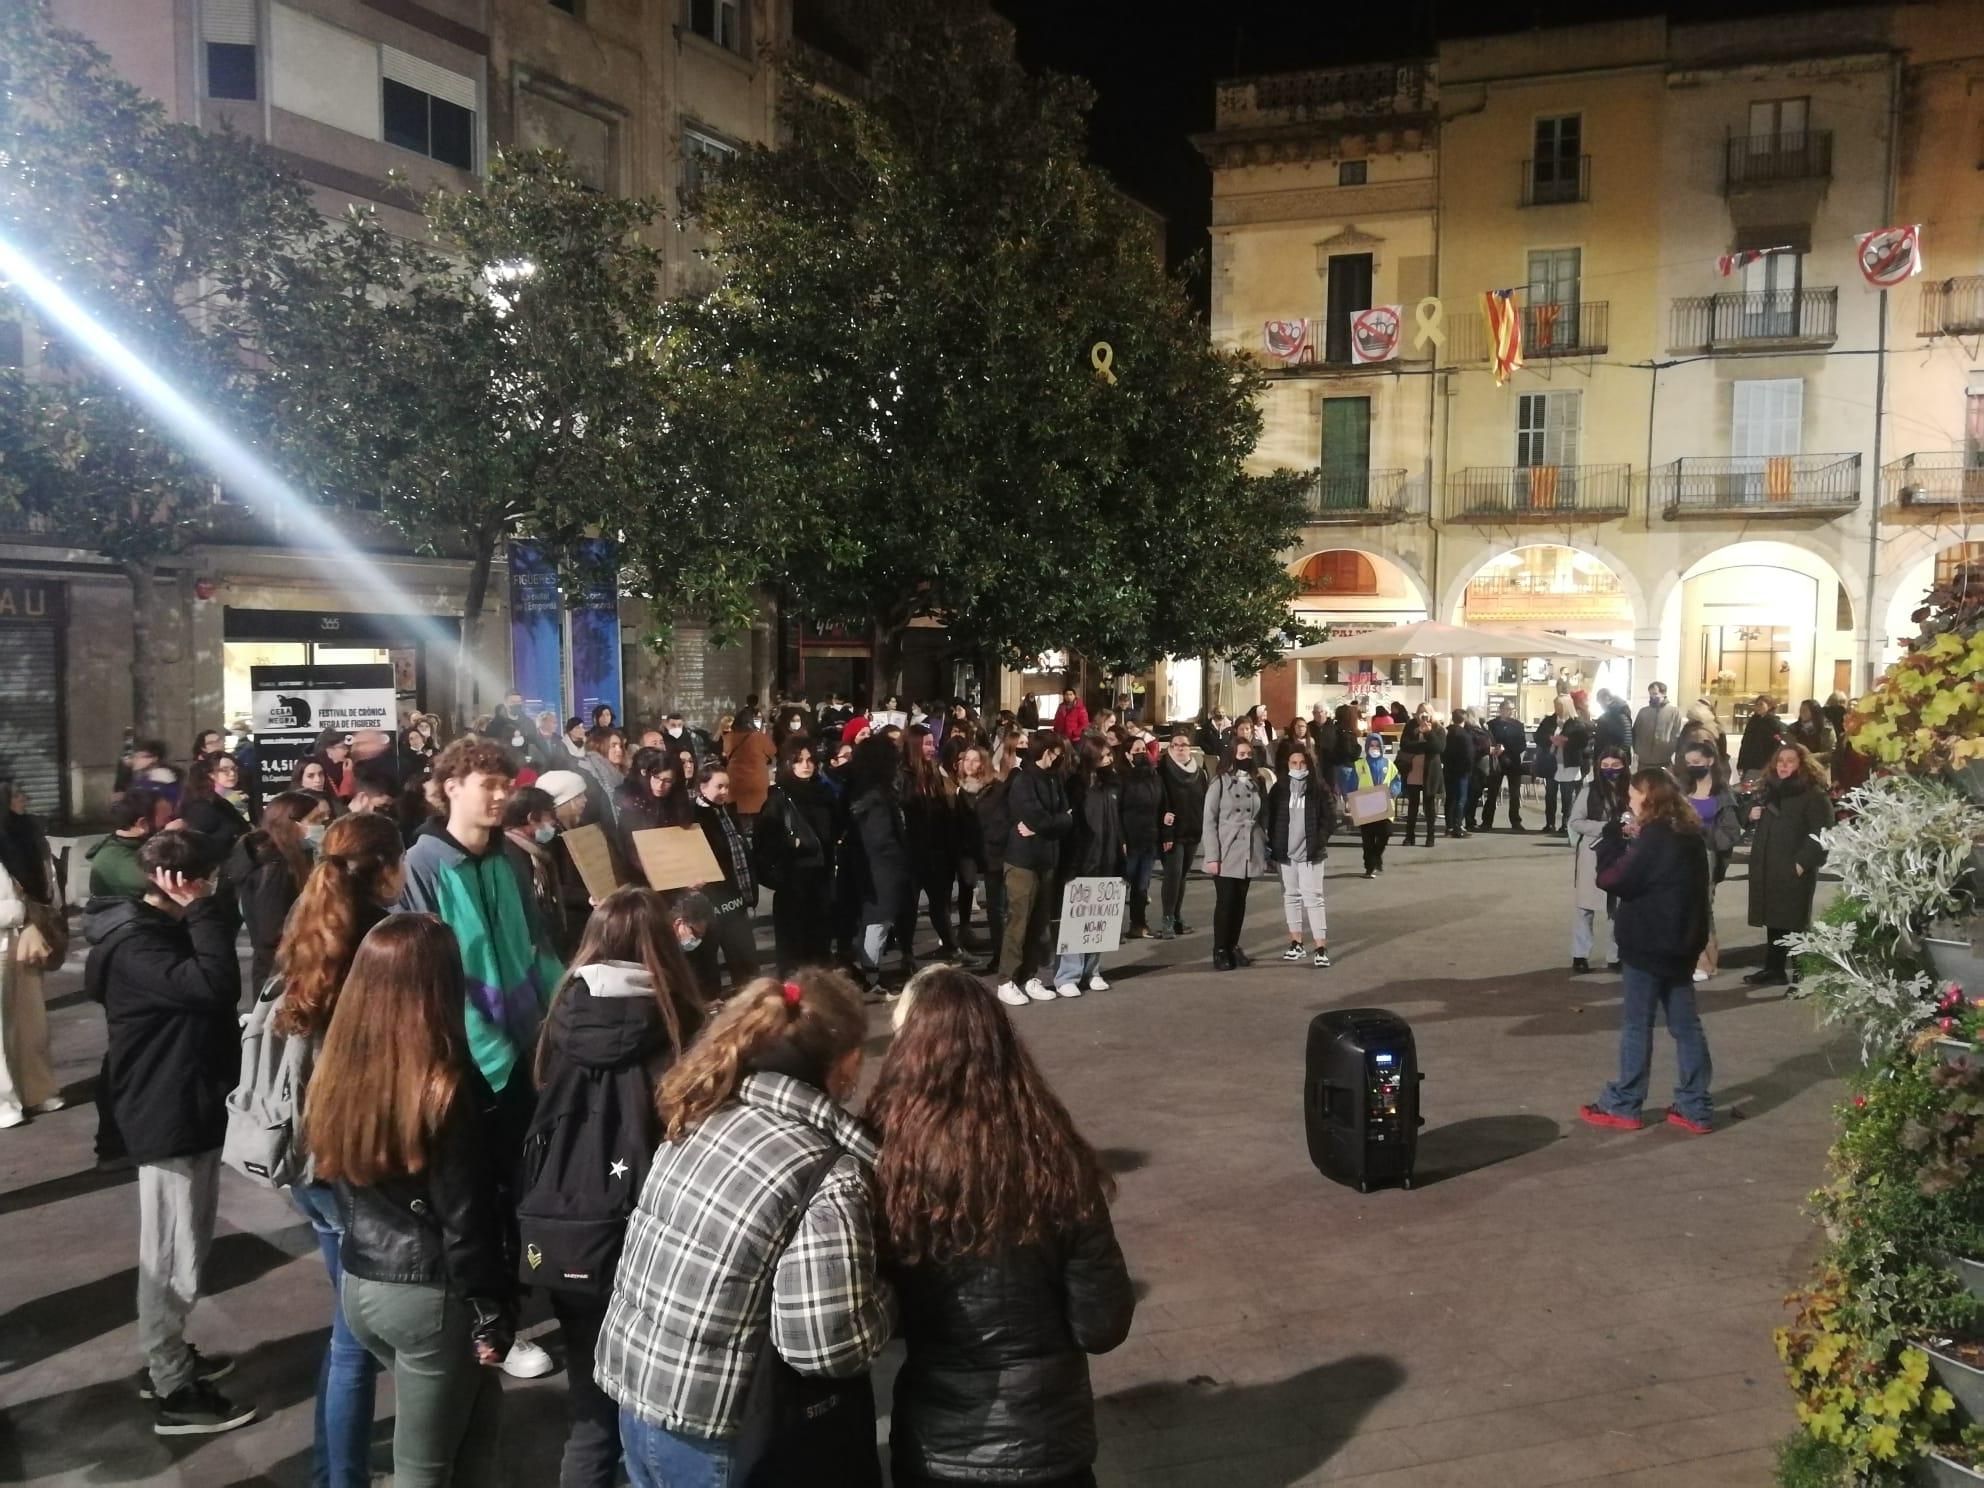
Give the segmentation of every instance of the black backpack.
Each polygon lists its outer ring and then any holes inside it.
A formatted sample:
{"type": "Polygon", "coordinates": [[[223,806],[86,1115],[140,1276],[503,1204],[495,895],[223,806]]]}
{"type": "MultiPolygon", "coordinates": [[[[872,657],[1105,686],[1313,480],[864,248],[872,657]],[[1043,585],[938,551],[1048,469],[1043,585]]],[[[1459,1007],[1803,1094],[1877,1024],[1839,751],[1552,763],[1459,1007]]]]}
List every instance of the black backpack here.
{"type": "Polygon", "coordinates": [[[518,1274],[524,1283],[604,1299],[609,1295],[629,1218],[652,1160],[656,1120],[649,1081],[640,1066],[607,1072],[562,1062],[545,1086],[524,1142],[519,1169],[517,1215],[519,1241],[518,1274]]]}

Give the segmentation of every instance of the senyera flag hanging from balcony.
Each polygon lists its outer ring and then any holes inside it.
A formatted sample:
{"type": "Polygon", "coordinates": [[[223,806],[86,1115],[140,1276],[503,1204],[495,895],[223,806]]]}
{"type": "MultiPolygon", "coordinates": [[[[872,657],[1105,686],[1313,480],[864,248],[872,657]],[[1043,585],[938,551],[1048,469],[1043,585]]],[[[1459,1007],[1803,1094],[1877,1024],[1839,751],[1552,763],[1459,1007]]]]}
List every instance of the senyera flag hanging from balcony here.
{"type": "Polygon", "coordinates": [[[1771,255],[1782,252],[1796,252],[1792,245],[1787,244],[1763,248],[1750,248],[1720,255],[1717,264],[1719,274],[1726,278],[1771,255]]]}
{"type": "Polygon", "coordinates": [[[1491,370],[1498,385],[1503,384],[1523,363],[1521,314],[1513,299],[1515,287],[1488,291],[1483,294],[1483,311],[1487,329],[1491,370]]]}
{"type": "Polygon", "coordinates": [[[1313,351],[1310,339],[1310,322],[1306,319],[1271,320],[1264,322],[1264,345],[1267,352],[1285,363],[1313,360],[1313,351]]]}
{"type": "Polygon", "coordinates": [[[1349,343],[1351,362],[1359,365],[1384,362],[1397,358],[1400,352],[1403,311],[1403,305],[1380,305],[1349,313],[1349,343]]]}
{"type": "Polygon", "coordinates": [[[1920,223],[1878,229],[1856,237],[1858,267],[1869,288],[1886,290],[1921,272],[1920,223]]]}

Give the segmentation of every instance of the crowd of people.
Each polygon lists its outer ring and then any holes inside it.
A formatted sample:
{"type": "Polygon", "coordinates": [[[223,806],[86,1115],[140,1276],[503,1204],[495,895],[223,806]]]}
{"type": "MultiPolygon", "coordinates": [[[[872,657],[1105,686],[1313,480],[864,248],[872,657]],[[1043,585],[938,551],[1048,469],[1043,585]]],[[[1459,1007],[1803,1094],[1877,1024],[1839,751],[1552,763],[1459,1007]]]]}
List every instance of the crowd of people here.
{"type": "MultiPolygon", "coordinates": [[[[910,710],[749,704],[707,734],[673,714],[645,729],[504,707],[441,748],[431,719],[408,719],[402,736],[326,734],[285,779],[264,780],[251,747],[205,731],[182,769],[153,741],[134,746],[89,870],[85,990],[106,1015],[97,1156],[138,1169],[140,1390],[164,1435],[228,1431],[255,1418],[218,1388],[233,1364],[185,1338],[213,1231],[221,1165],[287,1191],[317,1234],[333,1298],[315,1415],[318,1481],[363,1484],[377,1375],[394,1379],[396,1482],[492,1481],[503,1375],[548,1374],[551,1355],[517,1333],[521,1298],[541,1293],[566,1343],[571,1419],[562,1483],[730,1483],[805,1462],[808,1482],[879,1483],[867,1365],[892,1335],[908,1339],[892,1420],[895,1482],[1088,1483],[1095,1442],[1084,1357],[1121,1341],[1134,1304],[1108,1216],[1109,1181],[999,1011],[1108,989],[1098,953],[1059,949],[1055,920],[1071,879],[1121,878],[1129,938],[1187,937],[1183,891],[1196,862],[1212,882],[1211,964],[1241,970],[1251,882],[1278,880],[1291,962],[1330,967],[1324,872],[1331,837],[1354,830],[1366,879],[1383,875],[1396,819],[1409,846],[1488,830],[1502,801],[1520,833],[1525,780],[1540,783],[1545,828],[1570,840],[1572,970],[1618,970],[1625,993],[1619,1075],[1582,1114],[1601,1127],[1641,1126],[1657,1012],[1680,1053],[1672,1123],[1708,1132],[1710,1059],[1693,988],[1719,967],[1712,889],[1750,839],[1749,920],[1767,933],[1759,984],[1786,980],[1785,935],[1809,925],[1841,734],[1815,703],[1788,725],[1760,698],[1732,763],[1721,729],[1652,686],[1645,707],[1567,690],[1533,726],[1499,710],[1343,706],[1275,726],[1262,710],[1161,731],[1067,693],[1046,723],[954,705],[910,710]],[[700,832],[718,875],[688,887],[648,885],[637,834],[664,826],[700,832]],[[872,1001],[887,999],[897,1028],[862,1120],[850,1114],[872,1001]],[[620,887],[598,896],[576,869],[567,835],[598,825],[620,887]],[[770,893],[774,971],[762,975],[752,914],[770,893]],[[937,944],[917,969],[919,916],[937,944]]],[[[0,1126],[59,1108],[34,977],[63,958],[60,886],[26,802],[10,793],[0,825],[0,1017],[0,1126]]]]}

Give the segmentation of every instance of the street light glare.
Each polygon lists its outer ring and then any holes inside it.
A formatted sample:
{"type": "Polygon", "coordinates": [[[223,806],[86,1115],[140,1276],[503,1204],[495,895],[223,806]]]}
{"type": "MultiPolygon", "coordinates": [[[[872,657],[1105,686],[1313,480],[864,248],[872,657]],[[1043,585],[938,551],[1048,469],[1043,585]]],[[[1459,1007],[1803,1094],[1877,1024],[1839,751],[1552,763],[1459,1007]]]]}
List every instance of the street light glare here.
{"type": "MultiPolygon", "coordinates": [[[[144,406],[152,410],[194,458],[202,462],[222,485],[265,509],[277,511],[302,534],[305,550],[312,544],[327,552],[343,588],[360,607],[412,618],[423,639],[445,648],[456,641],[368,554],[351,542],[318,506],[275,473],[217,421],[178,390],[5,237],[0,237],[0,279],[31,303],[43,320],[66,335],[144,406]]],[[[480,694],[501,696],[507,684],[473,656],[467,661],[480,694]]]]}

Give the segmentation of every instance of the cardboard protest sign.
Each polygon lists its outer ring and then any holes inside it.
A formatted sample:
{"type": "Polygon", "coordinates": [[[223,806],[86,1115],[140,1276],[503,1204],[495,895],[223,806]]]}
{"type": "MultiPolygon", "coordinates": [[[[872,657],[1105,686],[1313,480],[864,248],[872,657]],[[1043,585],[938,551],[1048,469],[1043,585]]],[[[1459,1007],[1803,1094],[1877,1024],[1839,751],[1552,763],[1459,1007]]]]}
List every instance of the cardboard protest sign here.
{"type": "Polygon", "coordinates": [[[1126,899],[1126,885],[1119,875],[1070,878],[1064,890],[1056,950],[1062,954],[1085,954],[1112,951],[1120,946],[1126,899]]]}
{"type": "Polygon", "coordinates": [[[1359,826],[1389,820],[1392,814],[1392,797],[1389,790],[1383,786],[1350,792],[1345,798],[1348,811],[1352,821],[1359,826]]]}
{"type": "Polygon", "coordinates": [[[651,889],[665,890],[725,882],[726,878],[700,828],[691,826],[647,829],[632,833],[632,840],[643,872],[651,889]]]}
{"type": "Polygon", "coordinates": [[[619,886],[611,851],[603,829],[598,824],[587,824],[565,831],[563,840],[570,859],[579,873],[589,895],[595,901],[602,901],[619,886]]]}

